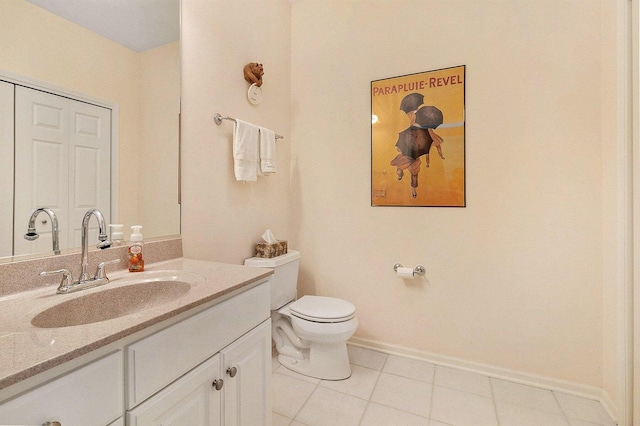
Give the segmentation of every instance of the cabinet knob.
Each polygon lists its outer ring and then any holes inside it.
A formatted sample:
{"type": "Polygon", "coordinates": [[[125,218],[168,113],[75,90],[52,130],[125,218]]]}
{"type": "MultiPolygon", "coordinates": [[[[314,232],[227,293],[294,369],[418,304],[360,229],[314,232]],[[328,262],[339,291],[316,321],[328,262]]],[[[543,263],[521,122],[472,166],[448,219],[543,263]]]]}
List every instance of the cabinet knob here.
{"type": "Polygon", "coordinates": [[[237,372],[237,368],[235,367],[229,367],[226,371],[227,374],[232,378],[236,376],[237,372]]]}
{"type": "Polygon", "coordinates": [[[224,384],[224,383],[223,379],[217,379],[213,381],[212,386],[217,390],[221,390],[224,384]]]}

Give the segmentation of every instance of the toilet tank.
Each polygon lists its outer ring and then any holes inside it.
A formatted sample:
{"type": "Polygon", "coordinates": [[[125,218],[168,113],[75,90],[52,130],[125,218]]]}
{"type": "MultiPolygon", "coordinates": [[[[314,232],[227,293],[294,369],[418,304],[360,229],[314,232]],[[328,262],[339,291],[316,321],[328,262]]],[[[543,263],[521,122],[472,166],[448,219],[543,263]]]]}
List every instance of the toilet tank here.
{"type": "Polygon", "coordinates": [[[299,266],[300,252],[293,250],[289,250],[287,254],[271,258],[262,258],[254,257],[244,260],[244,266],[274,268],[274,274],[270,277],[271,291],[271,310],[277,310],[289,302],[295,300],[297,295],[297,282],[299,266]]]}

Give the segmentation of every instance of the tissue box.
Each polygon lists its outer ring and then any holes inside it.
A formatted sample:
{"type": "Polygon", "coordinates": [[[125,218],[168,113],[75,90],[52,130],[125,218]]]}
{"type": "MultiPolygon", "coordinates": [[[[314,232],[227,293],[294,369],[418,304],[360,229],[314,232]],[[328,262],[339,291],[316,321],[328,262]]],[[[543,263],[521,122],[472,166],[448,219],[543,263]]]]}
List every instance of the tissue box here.
{"type": "Polygon", "coordinates": [[[275,243],[257,243],[256,245],[255,256],[259,258],[271,258],[285,254],[288,252],[287,241],[278,241],[275,243]]]}

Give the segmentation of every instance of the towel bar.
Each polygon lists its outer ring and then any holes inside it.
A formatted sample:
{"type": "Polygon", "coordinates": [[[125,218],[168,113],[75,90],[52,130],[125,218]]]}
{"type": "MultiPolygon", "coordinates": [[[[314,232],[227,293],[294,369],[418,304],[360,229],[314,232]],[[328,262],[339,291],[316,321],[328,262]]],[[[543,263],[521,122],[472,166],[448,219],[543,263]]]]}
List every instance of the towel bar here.
{"type": "MultiPolygon", "coordinates": [[[[216,113],[214,116],[214,122],[218,125],[222,124],[222,120],[229,120],[235,122],[236,122],[236,119],[231,117],[225,116],[220,115],[222,114],[216,113]]],[[[276,133],[275,138],[278,139],[284,139],[284,137],[276,133]]]]}

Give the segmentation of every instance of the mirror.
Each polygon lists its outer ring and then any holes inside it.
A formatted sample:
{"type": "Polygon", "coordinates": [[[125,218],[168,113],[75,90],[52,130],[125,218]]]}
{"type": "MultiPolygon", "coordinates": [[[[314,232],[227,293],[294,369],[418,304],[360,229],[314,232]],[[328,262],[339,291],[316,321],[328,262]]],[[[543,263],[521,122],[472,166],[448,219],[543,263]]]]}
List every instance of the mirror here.
{"type": "MultiPolygon", "coordinates": [[[[142,225],[145,239],[180,233],[180,210],[178,194],[180,69],[179,0],[110,0],[106,2],[102,0],[13,0],[0,2],[0,78],[7,75],[42,83],[45,90],[50,87],[62,89],[64,95],[99,100],[114,107],[112,115],[112,141],[118,144],[111,154],[111,223],[124,223],[124,235],[127,240],[131,225],[142,225]],[[172,30],[157,42],[152,36],[160,32],[146,27],[153,24],[151,17],[156,18],[160,28],[172,30]],[[143,44],[124,47],[125,39],[143,44]],[[123,29],[132,32],[121,39],[123,29]]],[[[1,204],[5,204],[9,197],[20,197],[17,189],[8,189],[0,187],[1,204]]],[[[29,216],[11,218],[17,225],[23,223],[26,233],[29,216]]],[[[49,245],[40,255],[53,254],[49,245]]]]}

